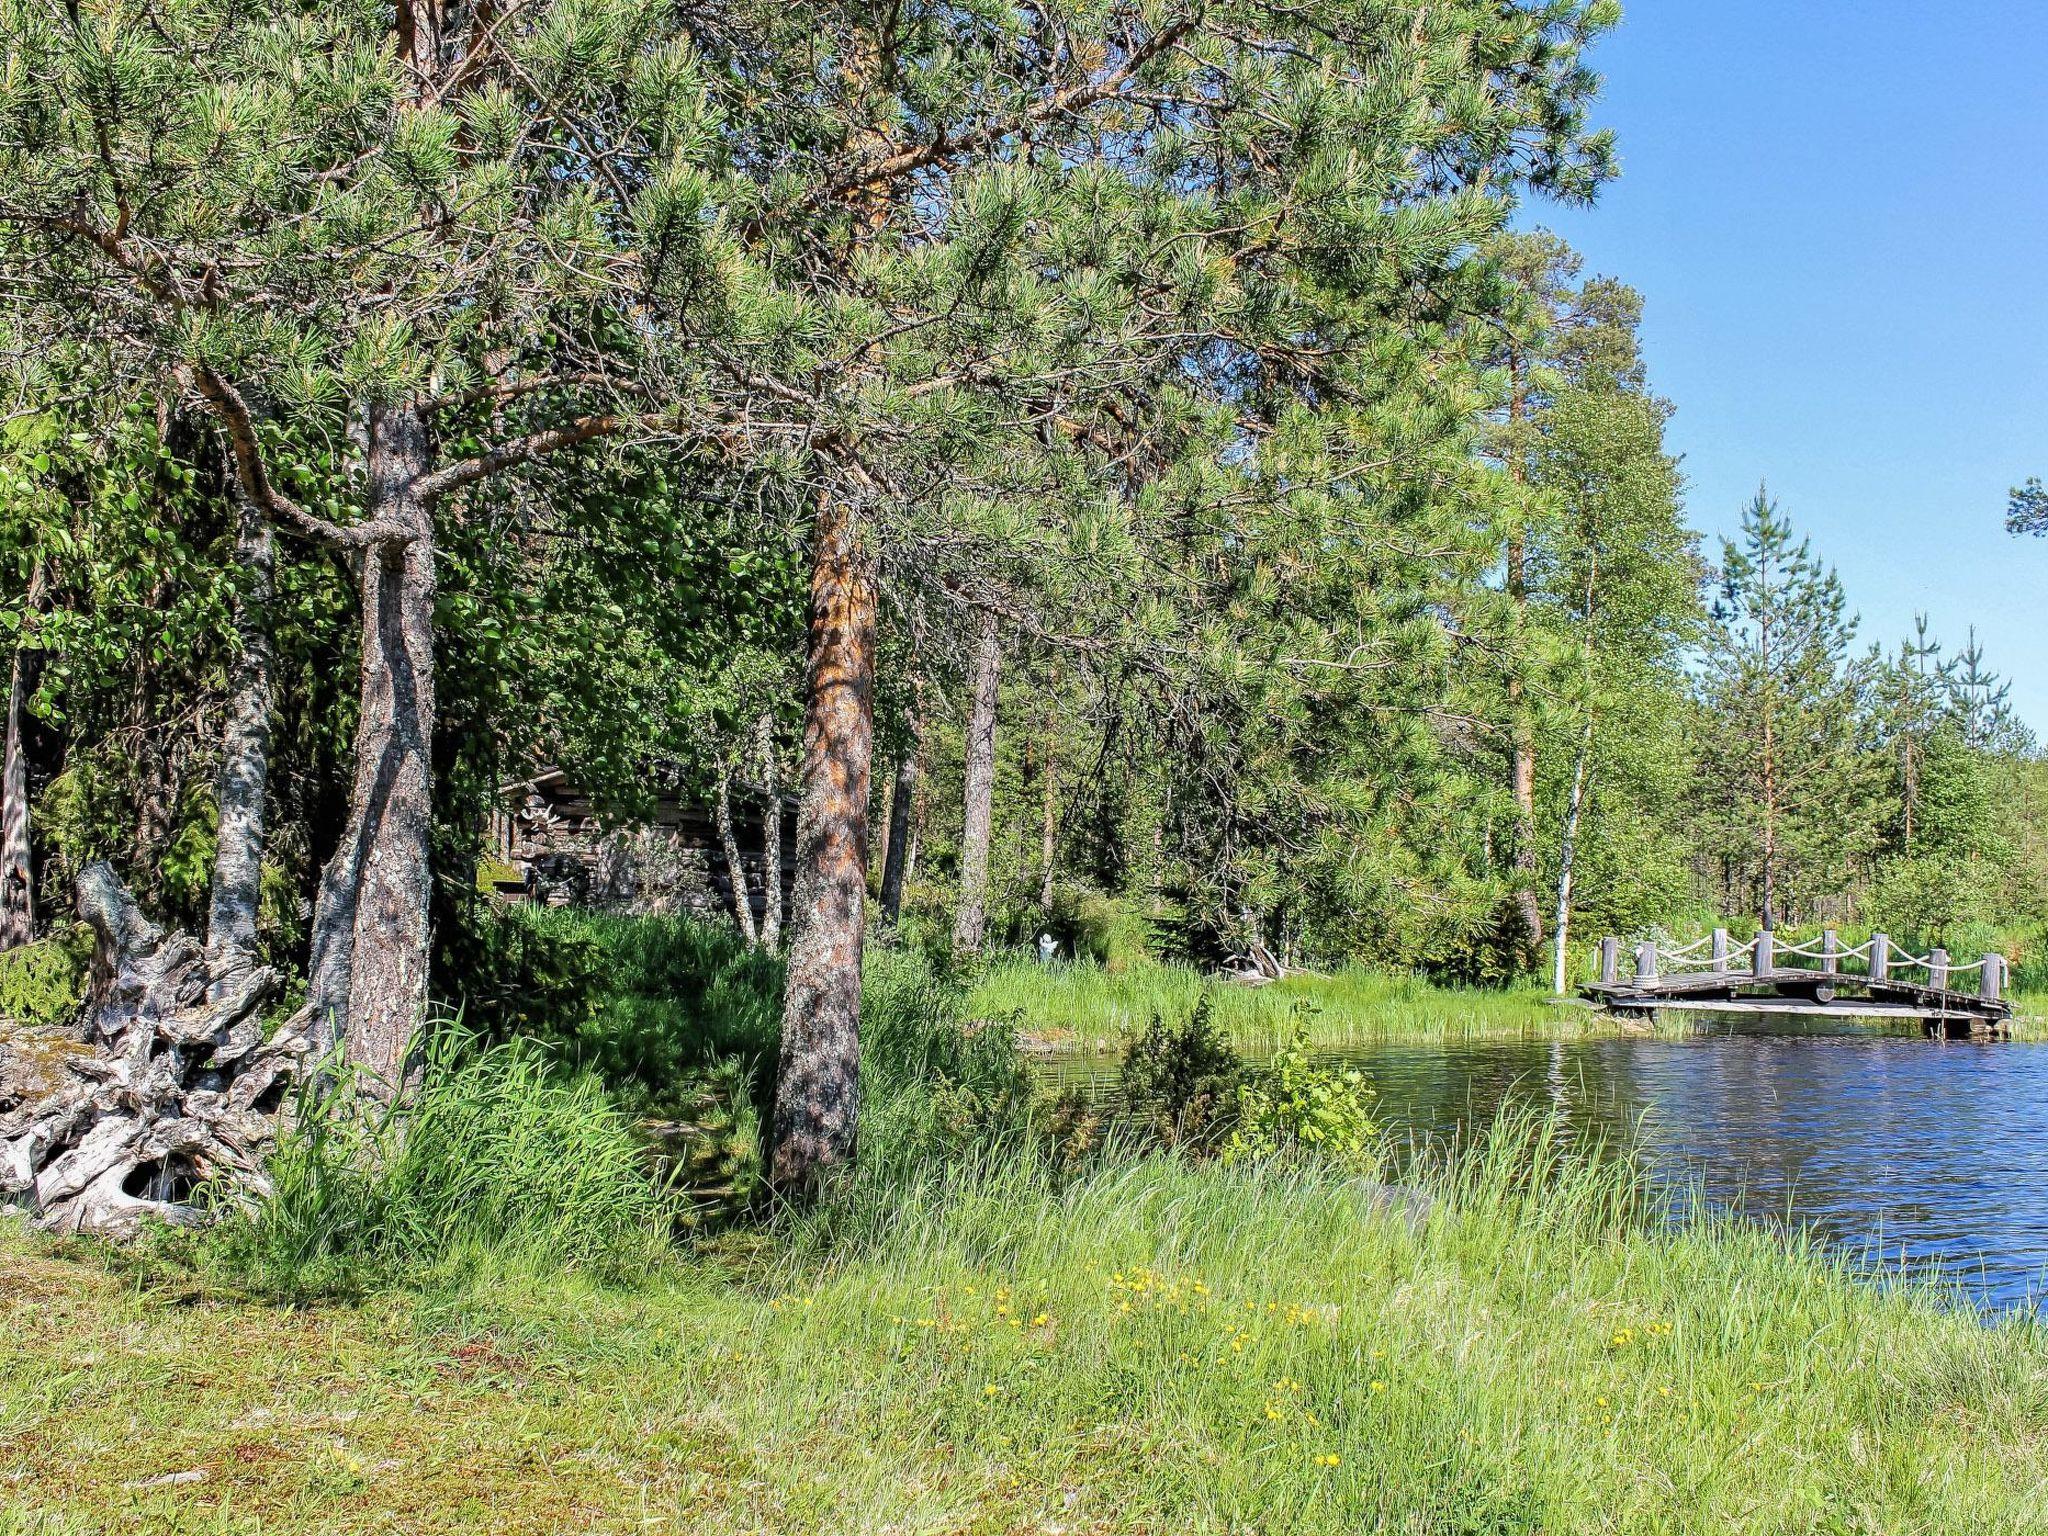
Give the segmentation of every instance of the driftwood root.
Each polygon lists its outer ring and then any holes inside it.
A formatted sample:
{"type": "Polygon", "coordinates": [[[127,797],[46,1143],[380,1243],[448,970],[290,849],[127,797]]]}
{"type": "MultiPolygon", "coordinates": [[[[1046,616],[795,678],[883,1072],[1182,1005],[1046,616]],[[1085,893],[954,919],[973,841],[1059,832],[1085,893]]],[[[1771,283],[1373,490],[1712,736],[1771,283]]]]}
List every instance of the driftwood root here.
{"type": "Polygon", "coordinates": [[[80,872],[78,910],[95,933],[95,953],[83,1022],[90,1051],[65,1059],[59,1086],[18,1104],[0,1100],[0,1202],[24,1206],[47,1230],[133,1236],[149,1218],[177,1225],[198,1225],[225,1199],[268,1194],[263,1161],[274,1144],[279,1107],[312,1050],[300,1020],[265,1040],[259,1009],[276,988],[275,972],[256,965],[213,970],[196,940],[149,924],[110,866],[99,862],[80,872]]]}

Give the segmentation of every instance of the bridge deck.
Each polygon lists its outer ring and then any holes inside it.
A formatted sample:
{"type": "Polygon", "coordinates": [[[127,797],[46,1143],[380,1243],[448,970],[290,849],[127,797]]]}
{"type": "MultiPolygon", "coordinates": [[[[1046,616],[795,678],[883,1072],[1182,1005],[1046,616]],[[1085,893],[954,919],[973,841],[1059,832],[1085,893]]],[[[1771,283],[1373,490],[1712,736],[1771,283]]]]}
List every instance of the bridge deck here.
{"type": "Polygon", "coordinates": [[[1720,1002],[1738,1005],[1746,1011],[1765,1011],[1763,1006],[1775,1000],[1798,1005],[1798,1011],[1853,1014],[1882,1009],[1884,1016],[1911,1016],[1926,1019],[1972,1019],[1998,1023],[2011,1017],[2010,1002],[1982,997],[1978,992],[1933,987],[1896,979],[1874,980],[1865,974],[1788,967],[1761,972],[1746,970],[1681,972],[1644,979],[1628,977],[1586,988],[1585,996],[1623,1012],[1651,1011],[1660,1007],[1701,1008],[1720,1002]]]}

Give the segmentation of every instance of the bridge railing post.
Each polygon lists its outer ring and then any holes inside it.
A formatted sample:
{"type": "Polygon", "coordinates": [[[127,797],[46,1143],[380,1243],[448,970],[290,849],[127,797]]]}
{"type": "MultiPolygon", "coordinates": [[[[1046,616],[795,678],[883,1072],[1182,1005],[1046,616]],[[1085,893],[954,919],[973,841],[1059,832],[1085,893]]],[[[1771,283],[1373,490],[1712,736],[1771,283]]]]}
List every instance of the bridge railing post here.
{"type": "Polygon", "coordinates": [[[1821,968],[1824,973],[1833,974],[1840,970],[1840,950],[1837,930],[1831,927],[1823,930],[1822,943],[1821,968]]]}
{"type": "Polygon", "coordinates": [[[1882,932],[1873,932],[1870,941],[1869,976],[1872,981],[1886,981],[1889,975],[1890,952],[1888,936],[1882,932]]]}
{"type": "Polygon", "coordinates": [[[1949,978],[1949,956],[1945,948],[1937,947],[1931,951],[1929,963],[1930,987],[1935,990],[1946,990],[1949,978]]]}
{"type": "Polygon", "coordinates": [[[1712,969],[1717,973],[1727,972],[1729,955],[1729,936],[1726,927],[1718,927],[1713,930],[1712,939],[1712,969]]]}
{"type": "Polygon", "coordinates": [[[1980,985],[1980,997],[1986,1002],[1998,1002],[2001,996],[2004,967],[2004,956],[1997,951],[1984,954],[1980,985]]]}
{"type": "Polygon", "coordinates": [[[1636,968],[1635,979],[1638,984],[1654,984],[1658,979],[1657,949],[1654,940],[1647,939],[1640,942],[1636,949],[1636,968]]]}
{"type": "Polygon", "coordinates": [[[1601,939],[1599,947],[1599,981],[1602,986],[1613,986],[1618,984],[1620,939],[1609,936],[1601,939]]]}
{"type": "Polygon", "coordinates": [[[1753,973],[1758,976],[1764,976],[1774,968],[1775,958],[1775,935],[1770,929],[1763,929],[1758,932],[1753,960],[1753,973]]]}

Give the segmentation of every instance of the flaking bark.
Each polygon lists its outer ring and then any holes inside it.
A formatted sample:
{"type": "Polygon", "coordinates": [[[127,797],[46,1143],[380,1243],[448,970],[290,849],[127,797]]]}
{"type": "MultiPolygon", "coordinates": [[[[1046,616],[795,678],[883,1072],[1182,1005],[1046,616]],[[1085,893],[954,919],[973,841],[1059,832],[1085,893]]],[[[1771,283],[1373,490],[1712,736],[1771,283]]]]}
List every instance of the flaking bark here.
{"type": "Polygon", "coordinates": [[[427,985],[431,744],[435,713],[433,623],[437,562],[431,521],[420,486],[429,460],[425,424],[416,407],[394,405],[371,412],[369,453],[371,516],[409,529],[407,542],[375,545],[363,552],[360,575],[362,606],[361,707],[348,823],[323,874],[315,910],[309,998],[314,1039],[323,1047],[339,1041],[347,1060],[363,1069],[385,1094],[399,1093],[408,1078],[408,1053],[423,1010],[427,985]]]}
{"type": "Polygon", "coordinates": [[[771,1180],[785,1194],[802,1195],[834,1170],[852,1164],[857,1142],[860,997],[866,890],[875,654],[874,572],[860,543],[853,504],[829,488],[819,495],[810,597],[805,727],[793,918],[772,1137],[771,1180]]]}

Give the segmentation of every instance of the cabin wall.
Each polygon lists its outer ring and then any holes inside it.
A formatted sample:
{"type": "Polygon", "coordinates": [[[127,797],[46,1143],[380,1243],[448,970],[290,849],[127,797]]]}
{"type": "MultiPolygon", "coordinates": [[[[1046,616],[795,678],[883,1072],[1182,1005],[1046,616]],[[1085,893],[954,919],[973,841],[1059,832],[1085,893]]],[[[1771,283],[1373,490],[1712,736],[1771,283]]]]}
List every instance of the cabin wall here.
{"type": "MultiPolygon", "coordinates": [[[[557,777],[506,787],[492,827],[498,858],[518,870],[521,879],[499,885],[503,897],[631,914],[691,913],[711,919],[732,920],[732,878],[710,810],[664,797],[647,820],[609,826],[587,799],[557,777]]],[[[757,919],[765,910],[762,806],[740,803],[732,809],[745,886],[757,919]]],[[[790,908],[795,860],[796,801],[785,796],[781,819],[783,910],[790,908]]]]}

